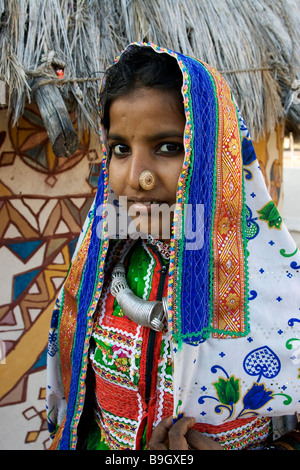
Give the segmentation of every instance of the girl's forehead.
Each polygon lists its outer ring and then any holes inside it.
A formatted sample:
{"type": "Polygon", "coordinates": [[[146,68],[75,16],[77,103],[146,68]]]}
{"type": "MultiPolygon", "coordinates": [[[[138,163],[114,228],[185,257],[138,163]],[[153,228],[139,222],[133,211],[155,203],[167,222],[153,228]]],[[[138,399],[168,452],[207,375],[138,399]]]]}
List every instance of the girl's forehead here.
{"type": "MultiPolygon", "coordinates": [[[[170,130],[174,129],[174,133],[178,127],[182,129],[185,123],[185,116],[183,110],[179,105],[177,97],[169,91],[150,88],[141,88],[129,94],[119,97],[112,102],[110,109],[110,124],[109,135],[113,134],[115,128],[129,128],[133,126],[139,127],[145,123],[150,127],[157,127],[170,130]]],[[[161,131],[157,128],[157,132],[161,131]]]]}

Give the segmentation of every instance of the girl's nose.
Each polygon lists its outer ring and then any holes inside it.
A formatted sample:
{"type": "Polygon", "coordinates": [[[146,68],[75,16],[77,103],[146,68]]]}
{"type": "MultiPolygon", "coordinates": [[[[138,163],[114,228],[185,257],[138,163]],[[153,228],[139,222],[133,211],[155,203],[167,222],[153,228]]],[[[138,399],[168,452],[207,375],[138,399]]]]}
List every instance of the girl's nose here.
{"type": "Polygon", "coordinates": [[[155,186],[156,181],[154,172],[150,170],[145,170],[140,174],[139,178],[139,181],[141,188],[148,191],[153,189],[155,186]]]}
{"type": "Polygon", "coordinates": [[[132,154],[129,164],[127,176],[127,182],[129,186],[133,189],[138,191],[142,189],[140,182],[140,175],[146,170],[150,170],[151,164],[150,160],[144,153],[140,152],[139,153],[135,152],[137,153],[132,154]]]}

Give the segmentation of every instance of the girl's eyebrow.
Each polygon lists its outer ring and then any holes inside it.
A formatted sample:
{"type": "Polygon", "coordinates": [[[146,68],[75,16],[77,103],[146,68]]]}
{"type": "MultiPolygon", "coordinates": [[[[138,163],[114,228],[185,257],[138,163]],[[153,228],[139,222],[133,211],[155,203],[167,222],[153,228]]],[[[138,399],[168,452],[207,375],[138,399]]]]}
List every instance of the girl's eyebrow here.
{"type": "Polygon", "coordinates": [[[124,137],[118,134],[112,134],[108,132],[107,139],[109,140],[122,141],[127,140],[124,137]]]}
{"type": "Polygon", "coordinates": [[[174,138],[178,138],[183,139],[183,133],[177,131],[177,130],[172,130],[172,129],[160,132],[159,132],[153,135],[150,135],[148,141],[162,140],[174,137],[174,138]]]}
{"type": "MultiPolygon", "coordinates": [[[[170,138],[176,138],[183,139],[183,133],[179,132],[176,130],[168,130],[160,132],[151,135],[147,135],[146,139],[151,142],[152,141],[162,140],[170,138]]],[[[121,135],[120,134],[108,133],[108,137],[107,135],[108,140],[122,141],[126,141],[127,139],[121,135]]]]}

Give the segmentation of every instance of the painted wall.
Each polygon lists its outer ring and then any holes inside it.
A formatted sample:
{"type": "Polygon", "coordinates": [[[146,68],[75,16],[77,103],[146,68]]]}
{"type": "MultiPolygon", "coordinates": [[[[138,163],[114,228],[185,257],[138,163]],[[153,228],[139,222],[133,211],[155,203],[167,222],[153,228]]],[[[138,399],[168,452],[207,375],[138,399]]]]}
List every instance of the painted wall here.
{"type": "Polygon", "coordinates": [[[275,130],[257,142],[253,143],[267,187],[272,198],[280,212],[282,207],[283,197],[282,185],[283,177],[283,153],[284,131],[284,123],[278,124],[275,130]]]}
{"type": "Polygon", "coordinates": [[[45,413],[46,359],[46,347],[53,303],[67,273],[71,257],[80,231],[93,199],[100,167],[100,150],[97,137],[84,135],[76,152],[72,157],[57,159],[53,153],[43,125],[35,106],[28,106],[17,127],[11,127],[6,109],[0,110],[0,313],[0,449],[44,449],[49,445],[45,413]]]}

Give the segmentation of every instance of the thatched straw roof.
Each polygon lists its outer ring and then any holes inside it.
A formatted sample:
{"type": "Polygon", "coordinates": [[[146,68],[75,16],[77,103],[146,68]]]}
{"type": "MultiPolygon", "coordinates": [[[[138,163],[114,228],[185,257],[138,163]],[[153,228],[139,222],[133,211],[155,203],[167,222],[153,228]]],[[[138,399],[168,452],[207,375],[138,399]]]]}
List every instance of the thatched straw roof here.
{"type": "Polygon", "coordinates": [[[31,97],[30,87],[33,76],[44,73],[46,78],[53,78],[53,69],[47,65],[65,66],[64,85],[60,88],[67,101],[75,103],[80,127],[97,128],[97,95],[101,73],[127,43],[134,41],[148,41],[195,56],[218,68],[230,83],[237,101],[253,136],[257,137],[265,130],[269,131],[285,115],[294,123],[300,123],[299,105],[294,105],[292,86],[299,77],[300,0],[166,0],[0,0],[0,78],[6,82],[9,92],[9,108],[16,121],[23,112],[25,100],[31,97]]]}

